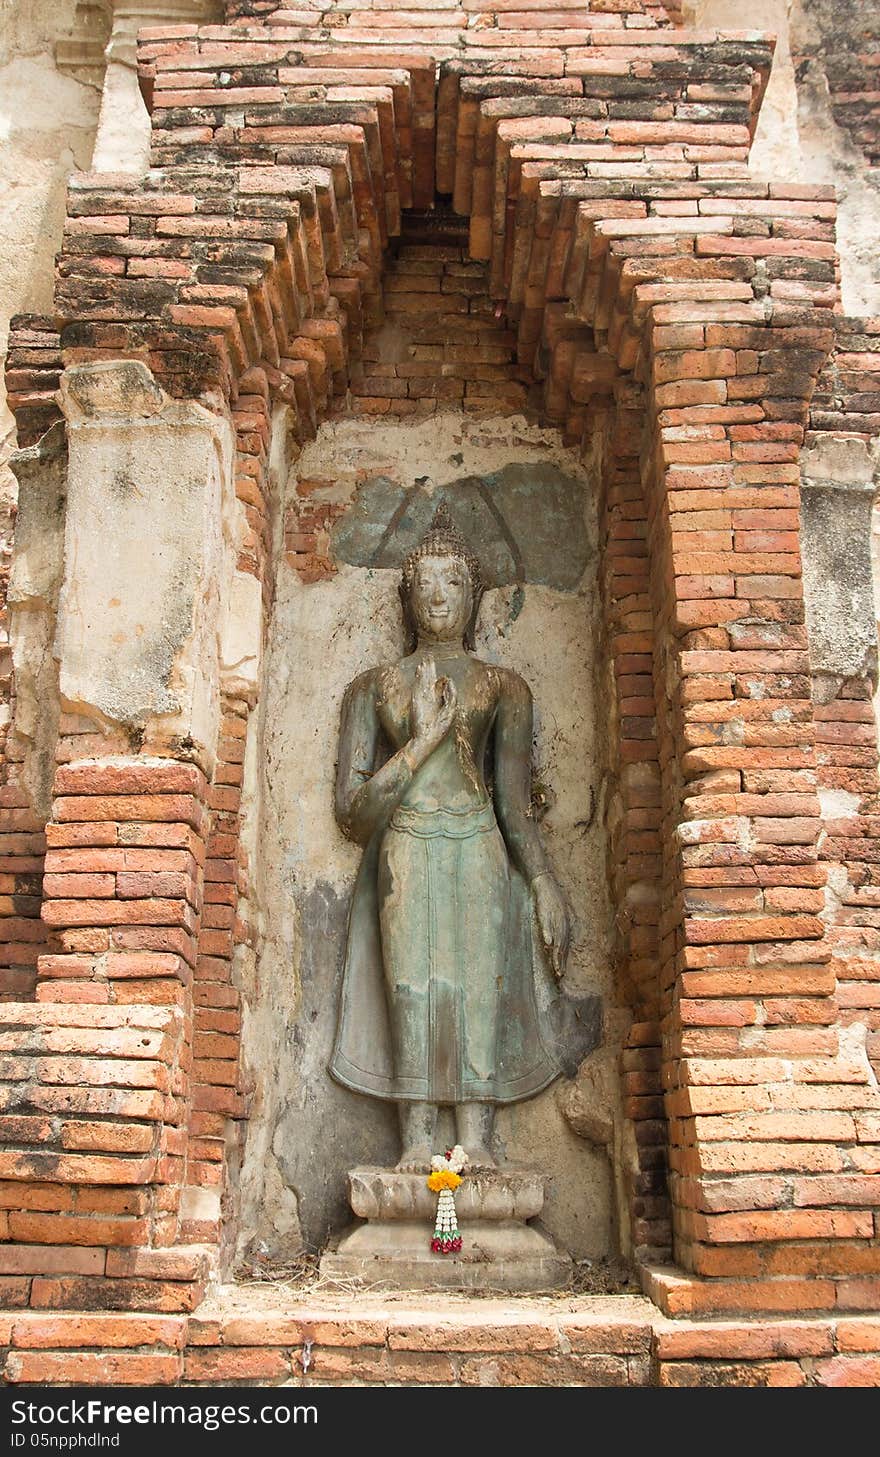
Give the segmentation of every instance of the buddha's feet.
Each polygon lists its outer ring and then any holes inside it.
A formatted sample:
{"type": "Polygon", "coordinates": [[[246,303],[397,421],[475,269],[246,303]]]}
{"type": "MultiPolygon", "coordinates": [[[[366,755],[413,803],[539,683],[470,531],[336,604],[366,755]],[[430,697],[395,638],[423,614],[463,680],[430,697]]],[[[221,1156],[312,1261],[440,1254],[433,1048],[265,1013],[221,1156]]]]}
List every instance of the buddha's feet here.
{"type": "Polygon", "coordinates": [[[438,1110],[435,1104],[417,1102],[406,1102],[399,1105],[402,1153],[396,1167],[397,1171],[413,1173],[428,1172],[433,1154],[438,1110]]]}
{"type": "Polygon", "coordinates": [[[480,1145],[466,1149],[468,1160],[464,1173],[472,1173],[498,1169],[498,1163],[488,1148],[480,1145]]]}
{"type": "Polygon", "coordinates": [[[404,1149],[400,1158],[395,1167],[398,1172],[414,1173],[429,1172],[433,1151],[430,1145],[414,1145],[404,1149]]]}

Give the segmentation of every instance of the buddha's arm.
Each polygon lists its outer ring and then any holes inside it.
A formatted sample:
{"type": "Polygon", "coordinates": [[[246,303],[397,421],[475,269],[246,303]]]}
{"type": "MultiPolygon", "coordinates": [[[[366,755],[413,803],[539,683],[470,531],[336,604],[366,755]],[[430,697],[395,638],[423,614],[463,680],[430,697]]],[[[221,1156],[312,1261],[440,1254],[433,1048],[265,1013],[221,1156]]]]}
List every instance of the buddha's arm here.
{"type": "Polygon", "coordinates": [[[512,859],[529,883],[550,870],[539,829],[529,814],[530,798],[530,766],[533,726],[532,697],[527,684],[515,674],[504,674],[495,723],[495,799],[497,816],[512,859]]]}
{"type": "Polygon", "coordinates": [[[530,789],[530,761],[533,717],[531,695],[527,685],[513,673],[504,677],[495,724],[495,787],[496,809],[508,848],[515,863],[532,887],[542,939],[555,975],[563,976],[569,946],[570,924],[565,902],[549,867],[539,828],[529,815],[530,789]]]}
{"type": "Polygon", "coordinates": [[[336,819],[344,833],[359,844],[366,845],[376,830],[386,824],[403,797],[415,773],[434,746],[433,742],[412,739],[374,773],[380,732],[376,703],[376,682],[374,673],[368,671],[349,685],[343,701],[335,798],[336,819]]]}

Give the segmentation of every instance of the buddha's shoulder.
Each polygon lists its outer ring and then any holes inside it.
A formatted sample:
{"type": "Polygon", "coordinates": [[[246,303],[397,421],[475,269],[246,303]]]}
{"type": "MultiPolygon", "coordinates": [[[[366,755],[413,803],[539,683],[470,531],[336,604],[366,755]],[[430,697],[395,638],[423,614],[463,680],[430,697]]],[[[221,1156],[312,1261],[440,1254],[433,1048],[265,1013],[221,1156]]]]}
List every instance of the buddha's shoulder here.
{"type": "Polygon", "coordinates": [[[408,703],[411,690],[400,662],[375,665],[365,670],[349,683],[345,690],[342,710],[345,717],[381,714],[385,708],[397,711],[408,703]]]}
{"type": "Polygon", "coordinates": [[[496,676],[499,694],[509,699],[525,702],[531,701],[531,691],[525,679],[513,669],[507,667],[492,665],[492,671],[496,676]]]}
{"type": "Polygon", "coordinates": [[[470,661],[480,686],[480,691],[486,694],[496,705],[503,702],[520,704],[527,706],[531,701],[531,692],[525,680],[513,669],[471,657],[470,661]]]}
{"type": "Polygon", "coordinates": [[[379,688],[381,675],[386,669],[381,665],[376,665],[363,671],[349,682],[345,690],[345,699],[349,701],[371,697],[375,696],[379,688]]]}

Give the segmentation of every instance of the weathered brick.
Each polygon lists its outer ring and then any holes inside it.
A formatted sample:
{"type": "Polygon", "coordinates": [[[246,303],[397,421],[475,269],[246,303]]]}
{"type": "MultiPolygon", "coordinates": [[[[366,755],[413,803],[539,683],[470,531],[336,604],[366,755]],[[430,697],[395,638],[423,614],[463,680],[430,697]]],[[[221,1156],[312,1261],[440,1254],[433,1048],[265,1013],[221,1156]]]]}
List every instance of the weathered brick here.
{"type": "Polygon", "coordinates": [[[182,1317],[136,1315],[121,1313],[111,1315],[71,1313],[35,1314],[18,1317],[12,1324],[11,1345],[26,1351],[117,1347],[126,1350],[142,1346],[162,1346],[173,1349],[180,1349],[184,1342],[186,1330],[182,1317]]]}
{"type": "Polygon", "coordinates": [[[97,1353],[80,1351],[70,1354],[45,1350],[33,1352],[15,1350],[9,1354],[5,1369],[6,1380],[13,1384],[60,1385],[123,1385],[146,1386],[179,1384],[181,1376],[181,1357],[174,1353],[97,1353]]]}

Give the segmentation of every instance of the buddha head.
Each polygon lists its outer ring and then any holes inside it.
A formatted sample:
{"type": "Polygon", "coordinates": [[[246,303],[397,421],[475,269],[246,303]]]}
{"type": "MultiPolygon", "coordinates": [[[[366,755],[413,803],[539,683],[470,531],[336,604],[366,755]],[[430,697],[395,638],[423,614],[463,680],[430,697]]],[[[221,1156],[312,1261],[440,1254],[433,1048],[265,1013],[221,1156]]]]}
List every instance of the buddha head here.
{"type": "Polygon", "coordinates": [[[403,562],[400,590],[408,652],[415,648],[420,639],[430,642],[462,642],[467,650],[474,650],[476,621],[484,588],[480,564],[455,527],[444,503],[435,512],[430,530],[403,562]]]}

